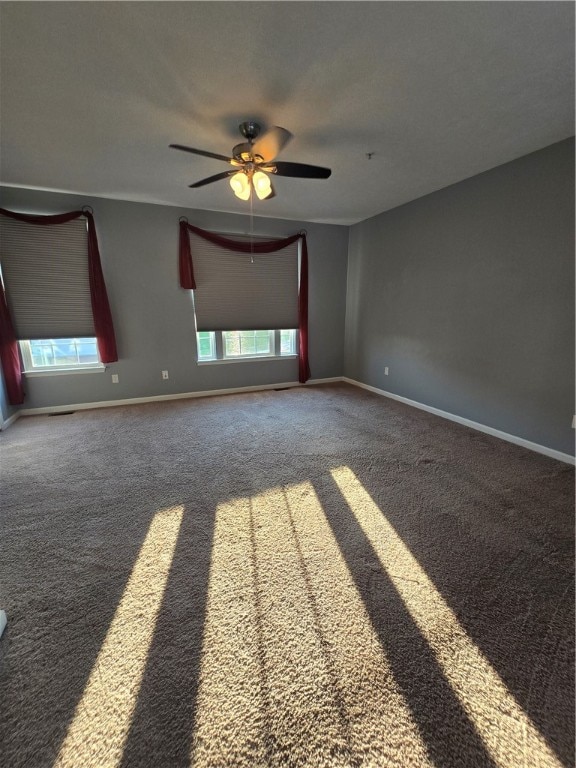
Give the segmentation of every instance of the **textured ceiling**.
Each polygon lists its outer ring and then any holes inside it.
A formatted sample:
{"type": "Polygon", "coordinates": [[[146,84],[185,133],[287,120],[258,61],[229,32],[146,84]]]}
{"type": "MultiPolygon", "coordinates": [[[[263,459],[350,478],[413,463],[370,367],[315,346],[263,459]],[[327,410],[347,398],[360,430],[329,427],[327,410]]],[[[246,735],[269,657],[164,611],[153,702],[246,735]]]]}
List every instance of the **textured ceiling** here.
{"type": "Polygon", "coordinates": [[[359,221],[574,134],[574,5],[566,2],[23,2],[1,2],[1,183],[222,211],[247,212],[249,204],[236,199],[226,181],[192,191],[186,185],[227,169],[224,163],[171,150],[168,143],[181,143],[227,155],[240,139],[236,126],[247,118],[287,128],[295,136],[280,159],[332,167],[329,181],[275,178],[276,199],[253,203],[258,215],[347,224],[359,221]]]}

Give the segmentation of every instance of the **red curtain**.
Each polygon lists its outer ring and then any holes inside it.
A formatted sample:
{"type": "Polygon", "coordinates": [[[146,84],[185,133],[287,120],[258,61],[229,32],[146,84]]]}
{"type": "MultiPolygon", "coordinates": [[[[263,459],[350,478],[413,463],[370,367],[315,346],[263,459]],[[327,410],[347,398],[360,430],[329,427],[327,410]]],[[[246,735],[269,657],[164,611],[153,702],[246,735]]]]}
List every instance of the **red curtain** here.
{"type": "Polygon", "coordinates": [[[0,362],[3,371],[9,403],[13,405],[23,404],[25,396],[19,348],[16,338],[3,287],[0,285],[0,362]]]}
{"type": "Polygon", "coordinates": [[[310,377],[310,371],[308,353],[308,257],[306,236],[304,235],[302,239],[302,247],[300,271],[299,308],[299,381],[304,384],[310,377]]]}
{"type": "Polygon", "coordinates": [[[306,234],[301,232],[280,240],[255,242],[237,241],[203,230],[190,224],[186,221],[180,220],[179,265],[180,284],[182,288],[191,289],[196,288],[189,234],[191,232],[214,244],[232,251],[243,253],[265,254],[281,250],[299,239],[303,240],[301,256],[299,296],[298,306],[299,310],[299,383],[305,383],[310,377],[310,370],[308,356],[308,258],[306,234]]]}
{"type": "MultiPolygon", "coordinates": [[[[88,241],[88,266],[91,301],[95,330],[100,358],[103,363],[110,363],[118,360],[114,329],[101,264],[96,230],[93,216],[90,212],[81,210],[57,215],[34,215],[18,213],[0,208],[0,215],[35,225],[55,225],[62,224],[83,216],[87,219],[88,241]]],[[[0,358],[5,378],[8,393],[11,404],[21,404],[24,398],[20,360],[17,341],[4,294],[0,298],[0,358]]]]}

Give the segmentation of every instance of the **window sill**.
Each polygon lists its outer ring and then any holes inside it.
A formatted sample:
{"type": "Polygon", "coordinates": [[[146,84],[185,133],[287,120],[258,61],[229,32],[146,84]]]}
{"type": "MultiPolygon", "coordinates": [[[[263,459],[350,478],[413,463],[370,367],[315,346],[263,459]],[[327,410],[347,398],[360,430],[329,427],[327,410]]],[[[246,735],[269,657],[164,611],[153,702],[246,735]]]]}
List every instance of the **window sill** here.
{"type": "Polygon", "coordinates": [[[293,360],[298,358],[298,355],[284,355],[282,356],[270,356],[250,357],[232,358],[197,361],[197,365],[201,366],[210,365],[231,364],[260,362],[271,361],[278,361],[293,360]]]}
{"type": "Polygon", "coordinates": [[[44,370],[23,371],[23,375],[30,378],[50,376],[69,375],[82,374],[101,373],[106,370],[106,366],[102,365],[88,368],[70,368],[66,369],[44,370]]]}

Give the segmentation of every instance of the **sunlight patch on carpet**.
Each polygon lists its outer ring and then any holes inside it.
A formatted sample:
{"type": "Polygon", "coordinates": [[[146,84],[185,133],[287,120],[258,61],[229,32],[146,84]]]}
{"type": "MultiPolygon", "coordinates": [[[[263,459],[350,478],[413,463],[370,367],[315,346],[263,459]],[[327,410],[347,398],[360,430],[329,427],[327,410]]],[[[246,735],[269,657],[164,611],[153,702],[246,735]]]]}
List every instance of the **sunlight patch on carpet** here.
{"type": "Polygon", "coordinates": [[[244,765],[242,756],[249,753],[254,759],[254,765],[261,765],[265,753],[259,739],[262,726],[260,713],[261,703],[258,658],[254,650],[257,645],[254,617],[250,529],[249,524],[250,505],[248,499],[240,498],[230,502],[219,504],[216,511],[203,641],[202,657],[191,760],[192,765],[215,765],[214,761],[223,765],[244,765]]]}
{"type": "Polygon", "coordinates": [[[341,768],[362,764],[396,764],[399,757],[408,765],[431,766],[411,712],[399,690],[386,657],[312,485],[305,482],[221,504],[217,508],[196,719],[191,759],[196,768],[218,764],[246,768],[276,764],[327,766],[341,768]]]}
{"type": "Polygon", "coordinates": [[[518,704],[499,675],[462,627],[456,616],[355,474],[349,467],[343,466],[330,471],[332,476],[404,603],[432,650],[444,674],[495,762],[503,768],[511,766],[561,768],[560,763],[528,716],[518,704]]]}
{"type": "Polygon", "coordinates": [[[165,589],[184,510],[179,506],[157,512],[153,519],[119,603],[53,768],[75,768],[93,766],[99,768],[117,768],[121,761],[125,742],[139,694],[139,690],[165,589]]]}

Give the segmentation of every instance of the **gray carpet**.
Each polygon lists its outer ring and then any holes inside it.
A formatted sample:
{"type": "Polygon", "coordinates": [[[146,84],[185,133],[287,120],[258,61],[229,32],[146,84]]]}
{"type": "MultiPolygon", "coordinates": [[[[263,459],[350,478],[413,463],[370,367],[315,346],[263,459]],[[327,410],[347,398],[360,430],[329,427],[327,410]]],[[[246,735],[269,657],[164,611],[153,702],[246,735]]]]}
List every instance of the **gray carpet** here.
{"type": "Polygon", "coordinates": [[[0,569],[0,607],[7,609],[9,625],[0,643],[0,760],[5,768],[168,768],[351,767],[521,768],[573,766],[573,539],[574,473],[572,467],[344,384],[77,412],[66,416],[22,418],[1,436],[2,514],[0,569]]]}

